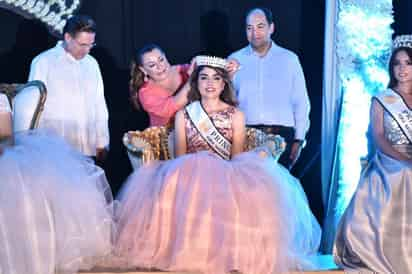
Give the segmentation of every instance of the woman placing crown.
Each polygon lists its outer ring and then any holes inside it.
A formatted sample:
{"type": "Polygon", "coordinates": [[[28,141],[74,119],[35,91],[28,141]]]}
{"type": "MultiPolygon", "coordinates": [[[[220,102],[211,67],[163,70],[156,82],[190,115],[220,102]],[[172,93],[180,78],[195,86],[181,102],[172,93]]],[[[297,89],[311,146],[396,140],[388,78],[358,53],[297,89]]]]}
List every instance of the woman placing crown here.
{"type": "Polygon", "coordinates": [[[177,111],[187,104],[187,95],[189,88],[187,81],[193,68],[193,65],[176,65],[171,67],[164,52],[160,47],[154,44],[148,44],[139,50],[132,62],[131,71],[131,79],[129,85],[130,99],[134,107],[138,110],[142,108],[149,114],[150,122],[150,126],[163,126],[169,123],[172,119],[177,111]]]}
{"type": "Polygon", "coordinates": [[[358,187],[352,199],[341,220],[337,234],[334,251],[336,262],[347,270],[359,273],[412,273],[412,246],[410,242],[412,235],[412,108],[412,35],[401,35],[394,40],[392,53],[389,63],[389,69],[390,81],[387,90],[372,98],[370,123],[372,131],[372,140],[376,151],[366,168],[362,173],[358,187]]]}
{"type": "Polygon", "coordinates": [[[226,60],[213,57],[196,57],[196,69],[192,73],[188,98],[191,103],[175,115],[175,152],[178,157],[173,160],[159,162],[140,168],[130,176],[119,196],[120,206],[117,216],[119,233],[115,251],[130,267],[153,268],[170,271],[191,271],[212,274],[242,273],[249,274],[281,273],[291,268],[298,268],[304,261],[304,256],[316,251],[320,240],[320,229],[310,210],[304,193],[298,181],[271,157],[262,157],[262,150],[243,152],[245,137],[244,114],[238,110],[227,68],[226,60]]]}
{"type": "MultiPolygon", "coordinates": [[[[129,86],[131,102],[138,111],[141,107],[149,114],[150,122],[150,126],[163,126],[171,122],[176,112],[184,107],[188,102],[187,95],[190,88],[188,82],[189,77],[194,67],[194,61],[190,64],[177,65],[171,66],[163,50],[158,46],[154,44],[148,44],[138,51],[132,63],[131,70],[131,78],[129,86]]],[[[227,63],[227,68],[234,73],[238,67],[238,63],[232,60],[227,63]]]]}

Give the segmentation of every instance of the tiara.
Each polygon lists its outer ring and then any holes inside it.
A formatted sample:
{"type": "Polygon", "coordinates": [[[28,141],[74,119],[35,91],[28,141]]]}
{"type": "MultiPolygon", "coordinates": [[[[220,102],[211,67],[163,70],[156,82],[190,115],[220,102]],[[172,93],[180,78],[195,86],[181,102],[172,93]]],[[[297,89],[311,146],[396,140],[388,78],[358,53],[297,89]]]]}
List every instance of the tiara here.
{"type": "Polygon", "coordinates": [[[28,1],[12,0],[0,0],[0,8],[5,8],[10,10],[14,12],[27,18],[34,18],[39,20],[47,26],[53,35],[57,36],[61,36],[64,27],[68,18],[72,16],[80,7],[82,0],[64,1],[66,0],[32,0],[28,1]]]}
{"type": "Polygon", "coordinates": [[[226,69],[226,67],[228,63],[225,59],[213,56],[196,56],[196,57],[195,61],[197,66],[206,66],[215,67],[223,69],[226,69]]]}
{"type": "Polygon", "coordinates": [[[392,49],[396,49],[401,47],[405,47],[412,48],[412,35],[400,35],[396,37],[395,38],[393,42],[392,49]]]}

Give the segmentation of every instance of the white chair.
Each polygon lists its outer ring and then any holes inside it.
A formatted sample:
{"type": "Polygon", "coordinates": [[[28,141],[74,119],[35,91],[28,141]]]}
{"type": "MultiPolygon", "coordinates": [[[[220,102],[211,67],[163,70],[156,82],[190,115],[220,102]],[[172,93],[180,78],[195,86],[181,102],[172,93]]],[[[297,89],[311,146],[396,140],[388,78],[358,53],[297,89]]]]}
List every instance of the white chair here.
{"type": "Polygon", "coordinates": [[[34,129],[38,126],[39,119],[44,107],[47,95],[47,91],[45,85],[40,81],[31,81],[25,84],[0,84],[0,91],[6,94],[11,101],[13,116],[13,131],[16,132],[34,129]]]}

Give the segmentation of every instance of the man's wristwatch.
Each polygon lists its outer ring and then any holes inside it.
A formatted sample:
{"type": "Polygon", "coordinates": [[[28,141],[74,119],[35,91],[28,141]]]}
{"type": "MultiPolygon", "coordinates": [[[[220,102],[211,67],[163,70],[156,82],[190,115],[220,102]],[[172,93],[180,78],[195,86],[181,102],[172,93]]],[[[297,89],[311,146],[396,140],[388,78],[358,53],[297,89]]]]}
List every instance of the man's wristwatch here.
{"type": "Polygon", "coordinates": [[[306,140],[296,139],[294,139],[294,143],[299,143],[300,147],[303,148],[306,146],[306,140]]]}

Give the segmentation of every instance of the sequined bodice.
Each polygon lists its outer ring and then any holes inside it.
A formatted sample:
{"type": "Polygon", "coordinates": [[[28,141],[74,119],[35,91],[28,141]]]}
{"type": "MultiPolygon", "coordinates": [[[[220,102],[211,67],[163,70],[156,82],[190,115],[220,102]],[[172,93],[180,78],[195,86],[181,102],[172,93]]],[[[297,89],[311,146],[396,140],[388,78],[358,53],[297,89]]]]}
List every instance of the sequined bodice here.
{"type": "Polygon", "coordinates": [[[410,144],[410,143],[402,131],[398,124],[393,118],[386,110],[384,113],[384,128],[385,136],[389,141],[391,144],[396,145],[401,145],[410,144]]]}
{"type": "Polygon", "coordinates": [[[396,150],[410,157],[412,157],[412,145],[407,138],[403,133],[401,129],[397,123],[389,113],[385,111],[384,114],[384,128],[385,136],[396,150]]]}
{"type": "MultiPolygon", "coordinates": [[[[187,147],[187,151],[190,153],[201,151],[213,151],[205,140],[201,136],[192,123],[185,111],[185,124],[187,147]]],[[[208,114],[212,121],[221,134],[230,141],[232,141],[232,117],[235,112],[235,107],[229,107],[224,110],[208,114]]]]}

